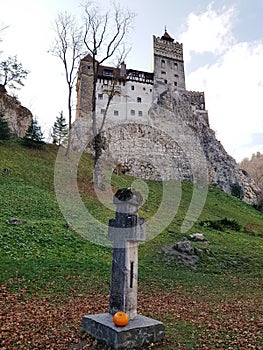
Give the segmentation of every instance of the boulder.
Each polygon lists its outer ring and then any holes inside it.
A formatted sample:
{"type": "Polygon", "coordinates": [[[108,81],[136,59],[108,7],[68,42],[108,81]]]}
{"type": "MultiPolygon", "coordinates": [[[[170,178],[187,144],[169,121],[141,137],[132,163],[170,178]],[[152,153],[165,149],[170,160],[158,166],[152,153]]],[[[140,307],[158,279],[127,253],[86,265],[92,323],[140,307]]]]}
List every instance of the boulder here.
{"type": "Polygon", "coordinates": [[[188,238],[193,241],[204,241],[206,240],[203,234],[201,233],[197,233],[193,234],[189,235],[189,236],[188,238]]]}

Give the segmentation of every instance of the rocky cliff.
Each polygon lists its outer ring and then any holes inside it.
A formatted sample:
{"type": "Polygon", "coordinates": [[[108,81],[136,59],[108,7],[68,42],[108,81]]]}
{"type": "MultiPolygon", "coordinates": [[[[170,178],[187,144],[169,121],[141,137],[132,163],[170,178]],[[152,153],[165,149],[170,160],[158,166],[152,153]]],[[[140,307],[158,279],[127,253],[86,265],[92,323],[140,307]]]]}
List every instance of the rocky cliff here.
{"type": "MultiPolygon", "coordinates": [[[[194,182],[201,186],[205,184],[213,184],[230,194],[234,194],[249,204],[253,204],[257,202],[258,189],[248,175],[239,169],[234,159],[228,155],[221,143],[216,139],[214,131],[210,128],[208,114],[204,106],[204,94],[187,91],[172,92],[168,90],[160,96],[152,105],[146,118],[133,117],[128,120],[110,119],[106,121],[102,136],[102,154],[101,159],[103,166],[117,173],[125,173],[136,177],[157,180],[166,180],[173,179],[194,182]]],[[[79,150],[87,149],[92,154],[92,134],[91,119],[78,118],[75,122],[73,129],[72,140],[72,147],[79,150]]]]}
{"type": "Polygon", "coordinates": [[[11,134],[17,137],[23,137],[25,134],[27,129],[31,122],[33,117],[31,112],[26,107],[22,106],[20,102],[14,97],[8,95],[3,85],[0,85],[0,110],[4,113],[4,117],[8,122],[10,128],[11,134]]]}
{"type": "Polygon", "coordinates": [[[220,141],[216,140],[215,132],[210,128],[209,123],[208,112],[199,108],[197,104],[193,103],[192,97],[194,93],[186,91],[171,96],[168,91],[158,100],[158,105],[170,111],[174,118],[174,130],[177,124],[183,123],[185,129],[192,129],[194,136],[189,135],[192,133],[186,132],[185,141],[190,143],[197,142],[200,144],[200,154],[202,159],[195,152],[197,166],[202,164],[201,160],[206,162],[208,180],[209,184],[216,185],[229,194],[234,194],[249,204],[253,204],[257,203],[258,199],[259,190],[252,179],[248,175],[248,174],[239,168],[236,162],[225,150],[220,141]]]}

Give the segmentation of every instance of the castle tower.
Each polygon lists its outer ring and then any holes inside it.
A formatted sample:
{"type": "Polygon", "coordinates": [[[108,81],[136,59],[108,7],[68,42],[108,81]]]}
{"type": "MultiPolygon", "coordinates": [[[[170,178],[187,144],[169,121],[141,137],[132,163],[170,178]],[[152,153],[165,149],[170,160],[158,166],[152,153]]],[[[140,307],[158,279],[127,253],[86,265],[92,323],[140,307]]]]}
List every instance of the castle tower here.
{"type": "Polygon", "coordinates": [[[183,45],[179,43],[174,41],[165,29],[165,33],[161,38],[153,36],[154,65],[154,85],[156,97],[165,91],[169,89],[173,91],[186,89],[185,84],[184,64],[183,57],[183,45]]]}
{"type": "Polygon", "coordinates": [[[76,114],[76,118],[84,118],[88,116],[88,112],[91,112],[92,108],[92,97],[93,75],[93,60],[91,55],[88,55],[82,59],[80,63],[78,74],[77,84],[76,85],[77,95],[76,114]]]}

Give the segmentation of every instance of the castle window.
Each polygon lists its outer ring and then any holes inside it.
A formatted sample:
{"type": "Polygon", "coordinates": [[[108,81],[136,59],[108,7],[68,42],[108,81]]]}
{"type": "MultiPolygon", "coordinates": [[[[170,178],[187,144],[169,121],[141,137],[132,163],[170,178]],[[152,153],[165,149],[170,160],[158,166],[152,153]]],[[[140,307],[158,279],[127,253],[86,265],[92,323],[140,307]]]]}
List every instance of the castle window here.
{"type": "Polygon", "coordinates": [[[135,90],[135,86],[133,84],[131,87],[131,90],[135,90]]]}
{"type": "Polygon", "coordinates": [[[112,77],[113,75],[113,71],[108,69],[104,69],[103,71],[103,75],[105,76],[109,76],[112,77]]]}
{"type": "Polygon", "coordinates": [[[137,97],[137,103],[141,103],[142,101],[141,97],[137,97]]]}
{"type": "Polygon", "coordinates": [[[99,93],[98,95],[98,99],[101,100],[103,99],[103,94],[99,93]]]}
{"type": "Polygon", "coordinates": [[[161,71],[161,74],[166,75],[166,72],[165,71],[161,71]]]}
{"type": "Polygon", "coordinates": [[[142,111],[138,111],[138,116],[141,116],[139,117],[143,116],[143,112],[142,111]]]}
{"type": "Polygon", "coordinates": [[[176,63],[174,63],[174,69],[177,70],[178,70],[178,64],[176,63]]]}
{"type": "Polygon", "coordinates": [[[137,72],[133,72],[132,75],[133,78],[139,78],[139,73],[137,72]]]}
{"type": "Polygon", "coordinates": [[[174,74],[175,79],[176,78],[178,78],[180,77],[176,74],[174,74]]]}
{"type": "Polygon", "coordinates": [[[114,116],[118,116],[119,114],[118,110],[114,110],[114,116]]]}
{"type": "Polygon", "coordinates": [[[145,89],[147,88],[143,87],[143,91],[147,90],[145,89]]]}
{"type": "Polygon", "coordinates": [[[165,60],[162,59],[161,62],[161,67],[164,68],[165,66],[165,60]]]}
{"type": "Polygon", "coordinates": [[[169,82],[165,79],[164,81],[166,85],[168,83],[169,82]]]}
{"type": "Polygon", "coordinates": [[[152,92],[152,89],[150,89],[150,92],[152,92]]]}
{"type": "Polygon", "coordinates": [[[101,109],[101,114],[104,114],[105,113],[105,109],[101,109]]]}
{"type": "Polygon", "coordinates": [[[177,82],[174,82],[174,86],[177,86],[177,82]]]}
{"type": "Polygon", "coordinates": [[[131,116],[135,116],[135,110],[131,110],[131,112],[130,110],[131,116]]]}

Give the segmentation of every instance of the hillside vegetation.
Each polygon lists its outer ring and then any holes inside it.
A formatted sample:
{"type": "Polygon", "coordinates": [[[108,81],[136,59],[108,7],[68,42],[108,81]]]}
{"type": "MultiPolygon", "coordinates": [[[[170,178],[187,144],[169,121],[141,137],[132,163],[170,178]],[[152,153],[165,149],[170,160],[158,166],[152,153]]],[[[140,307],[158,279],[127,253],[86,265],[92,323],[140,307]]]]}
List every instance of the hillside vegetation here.
{"type": "MultiPolygon", "coordinates": [[[[0,169],[9,168],[10,174],[0,174],[0,274],[1,292],[0,343],[2,349],[107,349],[81,332],[81,319],[84,314],[107,312],[111,262],[111,249],[90,242],[71,229],[59,209],[54,190],[54,167],[58,148],[54,145],[46,145],[41,149],[24,148],[18,138],[0,144],[0,169]]],[[[156,349],[259,349],[263,347],[262,291],[263,215],[248,205],[214,187],[210,187],[205,206],[198,220],[187,234],[182,234],[180,228],[192,196],[192,185],[184,182],[182,199],[176,216],[169,226],[154,239],[140,246],[139,255],[139,313],[165,322],[166,330],[165,341],[149,347],[156,349]],[[175,254],[168,254],[178,241],[192,233],[204,233],[205,242],[191,242],[200,260],[192,267],[185,266],[175,254]]],[[[88,155],[83,155],[78,166],[78,186],[87,209],[106,224],[115,214],[99,202],[92,186],[92,161],[88,155]]],[[[162,183],[147,181],[149,198],[140,211],[140,216],[149,219],[157,209],[162,193],[162,183]]],[[[129,177],[112,175],[112,185],[114,189],[130,185],[134,179],[129,177]]]]}

